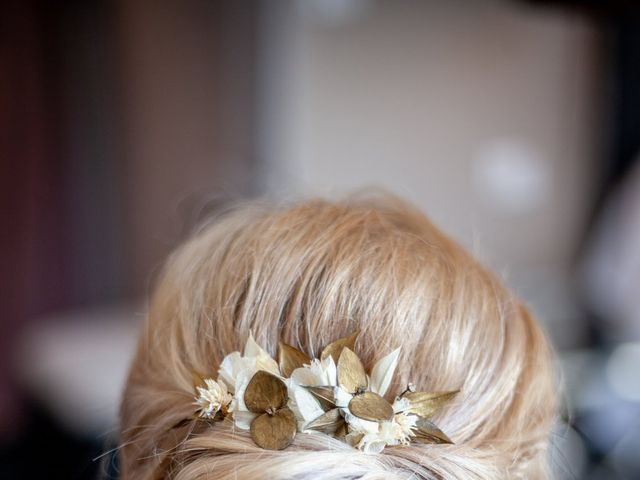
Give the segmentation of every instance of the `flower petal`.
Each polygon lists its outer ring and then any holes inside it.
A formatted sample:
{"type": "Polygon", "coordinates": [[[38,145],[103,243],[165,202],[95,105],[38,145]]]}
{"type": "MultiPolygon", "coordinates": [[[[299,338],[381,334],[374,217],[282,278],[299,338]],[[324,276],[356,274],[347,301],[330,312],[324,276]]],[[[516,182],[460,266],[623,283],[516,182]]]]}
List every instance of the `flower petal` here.
{"type": "Polygon", "coordinates": [[[400,348],[396,349],[378,361],[374,366],[371,372],[370,385],[370,390],[375,393],[379,394],[381,396],[385,395],[391,383],[399,358],[400,348]]]}
{"type": "Polygon", "coordinates": [[[302,367],[294,370],[291,374],[290,379],[299,385],[311,386],[316,385],[321,385],[321,381],[317,374],[312,370],[308,367],[302,367]]]}
{"type": "Polygon", "coordinates": [[[264,370],[276,375],[280,375],[280,372],[278,364],[265,350],[258,345],[253,337],[251,332],[245,346],[244,353],[244,358],[254,358],[256,363],[256,368],[259,370],[264,370]]]}
{"type": "Polygon", "coordinates": [[[324,411],[321,406],[319,401],[308,391],[303,387],[296,387],[293,392],[293,398],[295,402],[295,406],[301,416],[306,423],[324,414],[324,411]]]}
{"type": "Polygon", "coordinates": [[[237,428],[244,430],[249,430],[252,422],[257,416],[257,414],[252,413],[248,411],[234,411],[233,414],[234,423],[237,428]]]}
{"type": "Polygon", "coordinates": [[[332,356],[329,356],[320,362],[323,370],[324,375],[322,379],[324,383],[323,385],[337,386],[337,369],[336,364],[332,356]]]}
{"type": "Polygon", "coordinates": [[[243,357],[257,357],[262,354],[266,354],[266,352],[258,345],[253,336],[252,332],[250,332],[249,336],[246,341],[243,353],[243,357]]]}
{"type": "Polygon", "coordinates": [[[235,392],[236,388],[236,378],[239,372],[242,370],[243,360],[239,352],[233,352],[224,357],[218,372],[218,380],[223,382],[231,392],[235,392]]]}
{"type": "Polygon", "coordinates": [[[335,387],[334,391],[335,403],[337,407],[347,410],[349,403],[354,396],[343,389],[339,387],[335,387]]]}

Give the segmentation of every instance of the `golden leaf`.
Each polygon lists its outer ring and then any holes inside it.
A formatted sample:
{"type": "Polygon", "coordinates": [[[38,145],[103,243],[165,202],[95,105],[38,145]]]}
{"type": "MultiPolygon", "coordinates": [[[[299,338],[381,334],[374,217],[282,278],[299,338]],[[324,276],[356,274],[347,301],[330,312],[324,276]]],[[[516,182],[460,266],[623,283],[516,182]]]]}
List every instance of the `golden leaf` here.
{"type": "Polygon", "coordinates": [[[321,354],[321,360],[325,360],[329,356],[333,357],[334,362],[337,364],[342,351],[344,347],[354,350],[356,341],[360,331],[355,331],[350,335],[346,337],[341,338],[331,343],[324,348],[321,354]]]}
{"type": "Polygon", "coordinates": [[[294,414],[290,409],[285,407],[272,414],[264,413],[253,420],[250,427],[250,432],[255,443],[262,448],[272,450],[282,450],[292,443],[297,431],[297,425],[294,414]]]}
{"type": "Polygon", "coordinates": [[[368,383],[367,377],[362,363],[358,356],[351,350],[347,347],[344,347],[338,360],[337,368],[338,382],[339,386],[351,394],[355,394],[360,392],[366,388],[368,383]]]}
{"type": "Polygon", "coordinates": [[[311,364],[311,359],[305,353],[283,342],[279,342],[278,355],[278,362],[281,373],[284,377],[289,377],[294,370],[301,367],[306,364],[311,364]]]}
{"type": "Polygon", "coordinates": [[[322,432],[326,434],[333,434],[344,424],[344,420],[340,413],[339,409],[335,408],[326,412],[322,415],[309,423],[305,428],[305,430],[312,430],[322,432]]]}
{"type": "Polygon", "coordinates": [[[261,370],[254,374],[246,388],[244,395],[244,400],[248,410],[254,413],[274,412],[287,404],[287,388],[283,381],[271,373],[261,370]]]}
{"type": "Polygon", "coordinates": [[[407,392],[402,396],[409,401],[409,407],[407,411],[423,417],[430,417],[434,414],[446,404],[451,401],[456,394],[459,393],[459,390],[454,391],[436,392],[407,392]]]}
{"type": "Polygon", "coordinates": [[[349,404],[349,411],[354,415],[365,420],[374,421],[378,421],[391,420],[394,415],[393,407],[384,398],[377,394],[372,392],[366,392],[359,395],[355,395],[351,400],[349,404]]]}
{"type": "Polygon", "coordinates": [[[306,389],[320,402],[321,406],[325,411],[335,407],[335,397],[333,387],[323,386],[307,386],[306,389]]]}
{"type": "Polygon", "coordinates": [[[335,431],[334,435],[335,437],[344,439],[348,432],[347,430],[347,426],[346,422],[343,421],[339,428],[335,431]]]}
{"type": "Polygon", "coordinates": [[[413,430],[415,436],[413,440],[423,443],[432,444],[453,444],[452,440],[434,424],[425,418],[419,417],[413,430]]]}

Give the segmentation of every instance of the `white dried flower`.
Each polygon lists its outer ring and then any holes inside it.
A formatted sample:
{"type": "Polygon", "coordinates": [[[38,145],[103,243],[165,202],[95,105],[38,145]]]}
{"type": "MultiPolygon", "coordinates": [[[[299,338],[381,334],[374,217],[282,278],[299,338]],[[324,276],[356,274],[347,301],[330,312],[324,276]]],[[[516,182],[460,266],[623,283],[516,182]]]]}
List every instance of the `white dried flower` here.
{"type": "Polygon", "coordinates": [[[347,436],[347,440],[350,444],[366,453],[380,453],[386,446],[390,446],[404,444],[408,444],[413,434],[412,428],[413,428],[418,417],[402,413],[394,416],[392,420],[388,421],[374,422],[360,419],[350,414],[346,416],[347,423],[349,424],[350,432],[347,436]]]}
{"type": "Polygon", "coordinates": [[[399,429],[396,433],[396,438],[399,442],[403,444],[407,444],[410,442],[410,438],[414,435],[413,429],[416,425],[418,418],[416,415],[408,414],[403,412],[394,416],[393,422],[397,425],[399,429]]]}
{"type": "Polygon", "coordinates": [[[232,400],[232,397],[229,393],[225,384],[216,382],[215,380],[208,378],[204,380],[204,386],[200,386],[196,387],[198,395],[196,398],[196,403],[199,408],[199,416],[206,418],[214,418],[217,413],[224,408],[226,408],[232,400]]]}

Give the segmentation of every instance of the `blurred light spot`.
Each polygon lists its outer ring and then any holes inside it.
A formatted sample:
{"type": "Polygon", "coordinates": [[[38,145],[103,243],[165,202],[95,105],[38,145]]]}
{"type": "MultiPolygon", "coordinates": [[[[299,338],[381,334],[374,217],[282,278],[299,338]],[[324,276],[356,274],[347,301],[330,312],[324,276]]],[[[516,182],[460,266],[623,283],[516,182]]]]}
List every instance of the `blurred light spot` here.
{"type": "Polygon", "coordinates": [[[355,21],[362,17],[370,7],[370,0],[297,0],[297,4],[300,11],[304,17],[308,18],[318,24],[328,27],[337,27],[346,25],[355,21]]]}
{"type": "Polygon", "coordinates": [[[495,211],[502,214],[518,215],[530,213],[538,209],[548,200],[551,190],[551,175],[549,166],[535,150],[521,141],[507,138],[496,140],[486,144],[479,150],[473,167],[475,187],[480,197],[484,201],[495,211]]]}
{"type": "Polygon", "coordinates": [[[619,397],[625,400],[640,402],[640,343],[626,343],[619,346],[615,349],[610,358],[607,365],[607,376],[612,388],[619,397]]]}
{"type": "Polygon", "coordinates": [[[49,410],[56,420],[74,433],[86,437],[113,430],[118,425],[118,409],[122,390],[135,350],[140,317],[128,306],[89,309],[63,313],[34,324],[26,333],[23,343],[19,348],[19,373],[21,381],[28,389],[30,394],[49,410]]]}
{"type": "MultiPolygon", "coordinates": [[[[613,448],[629,431],[637,422],[638,410],[633,404],[615,397],[607,405],[600,409],[583,411],[579,412],[580,418],[579,422],[580,430],[585,437],[589,439],[590,450],[602,454],[608,454],[613,448]]],[[[612,391],[610,395],[615,395],[612,391]]]]}

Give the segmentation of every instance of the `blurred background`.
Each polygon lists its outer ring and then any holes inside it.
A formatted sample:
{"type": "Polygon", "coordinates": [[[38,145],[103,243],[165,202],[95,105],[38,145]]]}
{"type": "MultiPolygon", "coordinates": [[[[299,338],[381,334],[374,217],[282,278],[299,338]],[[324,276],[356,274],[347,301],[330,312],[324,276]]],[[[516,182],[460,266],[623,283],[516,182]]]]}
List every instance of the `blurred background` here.
{"type": "Polygon", "coordinates": [[[0,478],[116,478],[117,412],[119,395],[154,278],[166,254],[203,218],[236,201],[257,196],[288,200],[311,195],[335,196],[367,186],[388,188],[416,203],[441,227],[499,273],[528,302],[543,321],[555,345],[565,387],[563,421],[553,434],[551,459],[556,479],[640,479],[640,312],[634,299],[640,292],[640,84],[640,12],[634,1],[416,0],[56,0],[0,1],[0,252],[0,478]]]}

